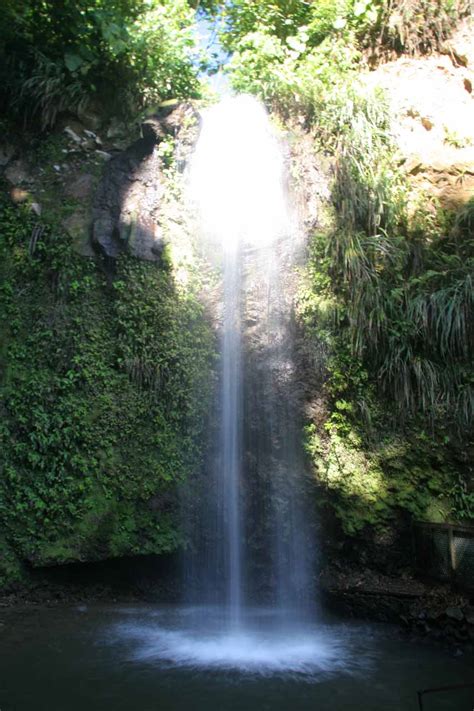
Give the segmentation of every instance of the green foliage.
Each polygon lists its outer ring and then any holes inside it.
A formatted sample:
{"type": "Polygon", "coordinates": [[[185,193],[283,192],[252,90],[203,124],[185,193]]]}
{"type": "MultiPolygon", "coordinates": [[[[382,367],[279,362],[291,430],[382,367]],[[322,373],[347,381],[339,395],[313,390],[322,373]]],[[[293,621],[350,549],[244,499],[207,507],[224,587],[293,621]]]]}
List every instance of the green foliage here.
{"type": "MultiPolygon", "coordinates": [[[[442,504],[452,476],[445,453],[431,438],[421,434],[410,438],[396,434],[387,434],[369,448],[350,419],[354,407],[347,401],[339,401],[323,435],[319,437],[313,424],[306,428],[305,439],[306,449],[317,470],[319,480],[327,491],[327,499],[341,522],[342,528],[347,535],[355,535],[368,526],[383,530],[402,510],[418,521],[430,517],[430,507],[437,503],[442,504]],[[343,414],[338,418],[338,407],[343,414]]],[[[448,515],[454,510],[459,513],[454,500],[448,515]]]]}
{"type": "Polygon", "coordinates": [[[214,338],[191,286],[185,288],[176,284],[172,259],[160,266],[122,256],[111,280],[97,260],[76,256],[68,237],[52,225],[46,227],[31,254],[30,239],[36,217],[3,203],[0,240],[1,300],[0,403],[2,418],[0,426],[0,522],[7,546],[18,556],[36,563],[59,562],[174,550],[181,540],[175,514],[177,483],[201,465],[203,432],[208,407],[214,338]]]}
{"type": "Polygon", "coordinates": [[[414,518],[428,518],[441,508],[446,518],[472,518],[472,484],[469,479],[468,452],[474,412],[472,353],[474,342],[473,320],[474,282],[473,202],[468,203],[456,216],[437,209],[427,199],[409,214],[408,185],[395,168],[388,115],[382,98],[357,93],[355,85],[349,89],[350,111],[333,104],[331,128],[336,162],[332,227],[314,237],[300,308],[308,339],[316,346],[318,340],[331,355],[326,360],[328,408],[324,432],[308,429],[306,446],[346,533],[353,534],[368,524],[381,528],[402,509],[414,518]]]}
{"type": "Polygon", "coordinates": [[[285,111],[302,109],[309,120],[325,107],[327,89],[345,79],[361,58],[368,59],[372,64],[391,52],[416,54],[429,52],[439,48],[455,27],[459,19],[470,12],[469,2],[462,0],[398,0],[388,3],[383,0],[322,0],[312,3],[301,0],[266,0],[256,3],[245,0],[236,0],[225,4],[221,12],[225,20],[220,38],[223,45],[232,56],[228,69],[233,87],[237,90],[256,94],[273,107],[285,111]]]}
{"type": "Polygon", "coordinates": [[[128,115],[148,105],[165,99],[198,96],[199,90],[195,58],[196,52],[193,33],[194,13],[184,0],[98,0],[69,0],[59,3],[52,0],[17,2],[9,0],[2,9],[2,25],[0,29],[0,68],[1,98],[5,106],[18,111],[28,119],[39,119],[43,128],[53,125],[59,112],[66,111],[76,112],[98,104],[111,112],[128,115]]]}

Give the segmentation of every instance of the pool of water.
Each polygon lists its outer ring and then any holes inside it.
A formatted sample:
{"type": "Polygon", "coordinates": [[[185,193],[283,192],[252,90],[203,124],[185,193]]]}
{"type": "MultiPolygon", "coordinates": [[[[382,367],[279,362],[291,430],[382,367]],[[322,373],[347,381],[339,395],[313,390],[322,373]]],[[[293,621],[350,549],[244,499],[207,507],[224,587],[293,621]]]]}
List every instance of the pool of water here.
{"type": "MultiPolygon", "coordinates": [[[[248,609],[238,626],[227,621],[219,609],[146,605],[140,606],[87,606],[2,612],[0,633],[0,711],[298,711],[302,710],[335,711],[409,711],[418,709],[416,690],[474,681],[474,656],[435,646],[401,639],[395,628],[343,622],[327,619],[314,624],[304,620],[288,622],[290,615],[263,609],[248,609]]],[[[473,711],[474,689],[425,696],[425,711],[473,711]]]]}

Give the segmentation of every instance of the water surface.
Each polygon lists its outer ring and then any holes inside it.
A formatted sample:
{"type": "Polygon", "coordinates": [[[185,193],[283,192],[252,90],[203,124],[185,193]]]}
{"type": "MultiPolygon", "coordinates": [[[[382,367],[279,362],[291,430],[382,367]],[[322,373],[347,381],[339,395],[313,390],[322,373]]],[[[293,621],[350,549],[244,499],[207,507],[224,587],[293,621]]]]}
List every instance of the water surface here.
{"type": "MultiPolygon", "coordinates": [[[[263,609],[247,610],[238,631],[228,624],[219,609],[166,606],[86,606],[67,609],[47,609],[3,612],[0,636],[0,711],[284,711],[322,710],[341,711],[416,711],[417,707],[416,689],[473,681],[474,658],[427,644],[404,641],[392,627],[333,621],[317,624],[292,619],[291,628],[285,627],[285,614],[263,609]]],[[[426,711],[472,711],[473,690],[426,697],[426,711]]]]}

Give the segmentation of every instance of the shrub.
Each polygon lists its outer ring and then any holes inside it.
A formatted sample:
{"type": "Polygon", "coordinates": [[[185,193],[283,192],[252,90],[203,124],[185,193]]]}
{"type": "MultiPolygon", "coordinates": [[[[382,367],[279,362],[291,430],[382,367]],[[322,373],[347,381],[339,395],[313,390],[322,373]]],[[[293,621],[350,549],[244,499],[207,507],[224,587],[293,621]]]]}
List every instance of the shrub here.
{"type": "Polygon", "coordinates": [[[28,120],[39,120],[43,129],[52,126],[59,112],[66,110],[74,112],[96,102],[112,112],[128,115],[150,103],[166,99],[196,96],[199,92],[193,33],[194,13],[184,0],[66,0],[60,3],[50,0],[39,3],[28,0],[21,3],[8,0],[2,11],[2,26],[0,30],[0,96],[3,107],[15,110],[28,120]]]}

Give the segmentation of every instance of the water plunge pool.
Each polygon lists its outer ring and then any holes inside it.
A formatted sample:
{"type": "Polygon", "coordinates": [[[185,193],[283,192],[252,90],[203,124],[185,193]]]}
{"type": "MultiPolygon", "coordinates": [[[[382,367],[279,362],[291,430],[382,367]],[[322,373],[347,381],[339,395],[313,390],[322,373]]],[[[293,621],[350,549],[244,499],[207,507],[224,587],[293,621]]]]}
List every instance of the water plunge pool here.
{"type": "MultiPolygon", "coordinates": [[[[0,641],[1,674],[0,701],[1,711],[117,711],[284,711],[317,710],[352,711],[416,711],[418,689],[473,681],[474,658],[425,643],[403,640],[392,626],[344,623],[330,618],[317,624],[301,620],[285,627],[286,613],[262,608],[245,610],[240,629],[233,628],[219,608],[140,605],[11,610],[3,613],[0,641]]],[[[426,698],[426,711],[471,711],[474,691],[470,689],[454,693],[437,694],[426,698]]]]}

